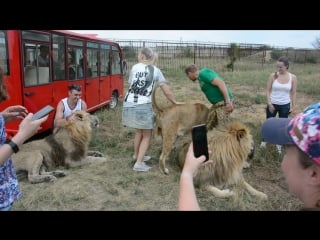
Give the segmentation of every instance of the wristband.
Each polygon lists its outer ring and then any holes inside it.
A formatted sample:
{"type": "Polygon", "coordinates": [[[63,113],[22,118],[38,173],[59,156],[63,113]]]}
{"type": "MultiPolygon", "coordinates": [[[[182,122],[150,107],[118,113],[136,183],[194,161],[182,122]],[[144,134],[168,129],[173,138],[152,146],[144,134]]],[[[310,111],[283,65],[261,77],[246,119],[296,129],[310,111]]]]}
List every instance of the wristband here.
{"type": "Polygon", "coordinates": [[[11,148],[14,153],[16,153],[20,150],[19,149],[18,145],[11,140],[7,139],[5,142],[5,144],[8,144],[11,148]]]}

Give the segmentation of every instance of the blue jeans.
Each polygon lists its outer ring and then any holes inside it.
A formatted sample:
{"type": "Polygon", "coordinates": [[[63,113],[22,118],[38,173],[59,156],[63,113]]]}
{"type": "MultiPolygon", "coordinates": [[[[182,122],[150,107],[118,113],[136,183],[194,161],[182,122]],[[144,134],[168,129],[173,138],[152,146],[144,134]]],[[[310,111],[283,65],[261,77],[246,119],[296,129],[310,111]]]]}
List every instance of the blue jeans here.
{"type": "Polygon", "coordinates": [[[288,117],[290,113],[290,103],[282,105],[273,104],[273,106],[275,109],[275,110],[272,114],[269,110],[269,108],[267,105],[266,110],[266,118],[275,117],[276,117],[277,113],[279,116],[279,118],[288,118],[288,117]]]}
{"type": "MultiPolygon", "coordinates": [[[[266,118],[276,117],[277,113],[279,116],[279,118],[288,118],[288,117],[290,113],[290,103],[282,105],[273,104],[273,106],[275,109],[275,110],[272,114],[269,110],[269,108],[267,104],[266,111],[266,118]]],[[[264,139],[261,140],[264,141],[264,139]]]]}

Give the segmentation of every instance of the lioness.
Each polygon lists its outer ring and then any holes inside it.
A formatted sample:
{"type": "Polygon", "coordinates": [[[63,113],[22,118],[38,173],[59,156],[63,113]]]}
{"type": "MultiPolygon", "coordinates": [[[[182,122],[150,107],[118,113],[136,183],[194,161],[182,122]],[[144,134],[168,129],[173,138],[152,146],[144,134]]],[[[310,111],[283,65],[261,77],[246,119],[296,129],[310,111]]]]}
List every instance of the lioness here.
{"type": "Polygon", "coordinates": [[[202,123],[206,123],[207,118],[209,110],[205,105],[201,103],[179,104],[171,105],[164,108],[160,108],[157,103],[155,96],[157,88],[152,92],[152,101],[153,109],[156,114],[155,118],[156,128],[156,133],[162,137],[162,150],[159,161],[160,169],[163,173],[168,174],[169,170],[165,166],[165,162],[169,155],[178,136],[182,136],[191,132],[192,126],[197,125],[202,123]]]}

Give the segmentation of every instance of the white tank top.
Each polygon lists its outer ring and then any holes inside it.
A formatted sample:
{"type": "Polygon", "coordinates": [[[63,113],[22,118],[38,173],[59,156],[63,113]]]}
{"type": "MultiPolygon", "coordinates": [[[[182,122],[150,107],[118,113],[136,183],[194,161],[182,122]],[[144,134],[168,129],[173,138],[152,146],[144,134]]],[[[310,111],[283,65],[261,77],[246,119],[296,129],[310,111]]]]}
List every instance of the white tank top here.
{"type": "Polygon", "coordinates": [[[64,112],[63,116],[65,120],[68,116],[69,116],[74,112],[80,110],[82,110],[82,106],[81,103],[82,103],[81,99],[78,100],[75,108],[71,110],[67,102],[67,99],[69,98],[65,98],[61,100],[64,106],[64,112]]]}
{"type": "Polygon", "coordinates": [[[285,83],[283,84],[278,81],[278,79],[273,80],[271,95],[270,94],[271,103],[273,104],[282,105],[290,103],[290,93],[292,86],[292,82],[291,73],[289,73],[289,79],[288,83],[285,83]]]}

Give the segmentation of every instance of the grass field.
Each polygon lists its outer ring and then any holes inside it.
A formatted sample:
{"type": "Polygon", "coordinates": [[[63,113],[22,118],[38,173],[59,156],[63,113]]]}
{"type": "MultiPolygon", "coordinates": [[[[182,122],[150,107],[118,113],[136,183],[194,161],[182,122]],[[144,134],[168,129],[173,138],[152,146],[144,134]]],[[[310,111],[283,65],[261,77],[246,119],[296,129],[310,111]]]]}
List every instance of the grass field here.
{"type": "MultiPolygon", "coordinates": [[[[53,210],[71,211],[75,210],[112,211],[133,211],[142,210],[169,211],[177,209],[180,171],[173,153],[167,163],[170,172],[167,176],[160,172],[158,160],[161,152],[161,139],[153,137],[149,153],[152,157],[150,164],[153,168],[147,173],[132,171],[133,160],[132,162],[134,130],[121,126],[122,100],[115,110],[102,109],[95,113],[101,121],[100,128],[93,131],[93,136],[90,146],[90,150],[97,150],[106,154],[108,161],[102,164],[93,164],[83,167],[66,170],[67,176],[52,183],[31,184],[24,180],[20,182],[23,198],[14,204],[13,210],[32,210],[36,211],[53,210]]],[[[279,156],[273,145],[267,145],[266,149],[256,148],[255,156],[251,161],[251,167],[244,170],[245,179],[255,188],[267,194],[269,198],[267,201],[262,201],[239,189],[236,196],[228,199],[220,199],[203,190],[195,189],[202,210],[235,211],[291,211],[300,209],[300,202],[288,194],[286,184],[280,168],[283,153],[279,156]]],[[[258,65],[254,68],[250,62],[238,62],[234,72],[223,71],[222,64],[216,68],[221,74],[234,93],[236,101],[233,117],[248,125],[254,138],[257,147],[261,141],[260,130],[261,124],[265,119],[265,94],[267,78],[271,72],[275,71],[275,63],[266,64],[262,67],[258,65]]],[[[319,101],[320,77],[320,66],[291,64],[289,71],[297,75],[298,81],[297,103],[298,111],[315,101],[319,101]]],[[[200,90],[198,84],[187,79],[181,66],[181,71],[175,71],[167,67],[161,67],[178,101],[185,102],[202,102],[209,105],[205,97],[200,90]]],[[[160,91],[158,94],[159,101],[164,105],[169,104],[160,91]]]]}

